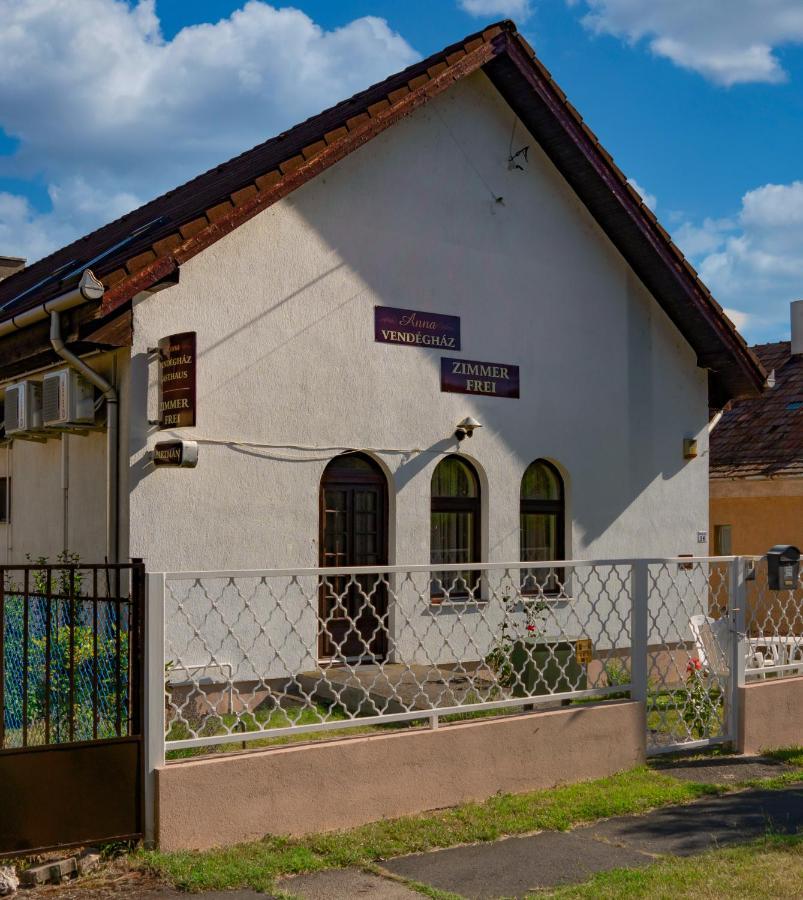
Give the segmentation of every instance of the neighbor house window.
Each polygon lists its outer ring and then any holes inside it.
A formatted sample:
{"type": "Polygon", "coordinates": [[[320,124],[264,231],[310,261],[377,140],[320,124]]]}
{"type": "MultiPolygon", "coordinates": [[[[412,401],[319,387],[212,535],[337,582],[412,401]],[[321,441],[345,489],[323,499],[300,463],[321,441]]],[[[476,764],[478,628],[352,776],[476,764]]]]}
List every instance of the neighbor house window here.
{"type": "MultiPolygon", "coordinates": [[[[520,498],[520,556],[521,562],[563,560],[565,551],[564,542],[565,514],[563,481],[556,468],[545,460],[537,460],[529,465],[522,478],[520,498]]],[[[522,570],[522,587],[528,592],[548,591],[557,593],[564,578],[563,569],[545,569],[522,570]]]]}
{"type": "MultiPolygon", "coordinates": [[[[448,456],[439,463],[434,472],[431,485],[431,562],[434,567],[440,564],[460,564],[480,561],[480,523],[481,503],[478,477],[472,466],[464,460],[456,456],[448,456]]],[[[469,569],[452,572],[432,571],[432,596],[466,597],[476,587],[480,574],[469,569]]]]}
{"type": "Polygon", "coordinates": [[[11,479],[8,477],[0,477],[0,523],[8,523],[10,520],[10,502],[11,498],[10,493],[11,479]]]}
{"type": "Polygon", "coordinates": [[[732,555],[731,525],[714,525],[714,556],[727,556],[732,555]]]}

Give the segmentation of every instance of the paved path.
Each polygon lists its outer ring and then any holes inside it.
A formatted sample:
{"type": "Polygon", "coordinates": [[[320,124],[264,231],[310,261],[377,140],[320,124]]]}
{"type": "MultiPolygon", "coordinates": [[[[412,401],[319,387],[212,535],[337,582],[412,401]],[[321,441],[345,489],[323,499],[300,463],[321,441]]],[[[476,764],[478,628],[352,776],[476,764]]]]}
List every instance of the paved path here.
{"type": "MultiPolygon", "coordinates": [[[[407,856],[383,862],[382,868],[397,878],[418,882],[473,900],[520,897],[535,889],[580,882],[597,872],[614,868],[647,866],[659,855],[689,855],[762,837],[770,829],[777,833],[795,833],[803,827],[803,786],[797,785],[776,791],[754,790],[705,799],[685,806],[663,808],[641,816],[624,816],[577,828],[569,832],[542,832],[534,835],[407,856]]],[[[279,888],[305,900],[345,900],[361,896],[385,900],[407,900],[420,896],[397,882],[351,870],[338,870],[286,879],[279,883],[279,888]]]]}

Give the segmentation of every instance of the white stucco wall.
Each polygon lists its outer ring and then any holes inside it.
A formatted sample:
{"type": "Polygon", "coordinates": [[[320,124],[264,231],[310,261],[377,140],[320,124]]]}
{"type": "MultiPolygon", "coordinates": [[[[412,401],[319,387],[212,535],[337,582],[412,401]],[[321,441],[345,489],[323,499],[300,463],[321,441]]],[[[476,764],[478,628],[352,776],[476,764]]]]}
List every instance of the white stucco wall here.
{"type": "MultiPolygon", "coordinates": [[[[531,146],[527,171],[508,171],[513,114],[483,75],[476,74],[183,266],[179,285],[137,303],[131,367],[131,554],[144,557],[150,570],[318,566],[319,484],[325,465],[342,448],[369,449],[390,477],[390,563],[429,562],[430,475],[444,453],[455,451],[454,427],[468,414],[484,425],[461,449],[480,472],[483,497],[483,560],[501,561],[519,558],[519,481],[528,463],[539,457],[551,458],[565,474],[568,505],[567,557],[582,558],[705,553],[695,537],[707,527],[707,379],[690,348],[518,121],[513,143],[531,146]],[[521,366],[521,399],[515,400],[440,393],[438,351],[374,343],[373,308],[377,304],[460,315],[463,352],[442,354],[521,366]],[[198,425],[174,434],[229,443],[201,445],[197,470],[152,470],[145,453],[164,434],[146,426],[156,415],[156,364],[146,353],[162,335],[194,329],[198,337],[198,425]],[[695,436],[699,444],[699,459],[683,461],[682,438],[695,436]]],[[[281,638],[283,661],[268,649],[242,599],[226,596],[224,619],[236,623],[237,641],[200,595],[180,609],[170,605],[168,639],[184,664],[226,663],[244,679],[312,666],[303,648],[315,654],[315,591],[306,610],[287,608],[303,640],[281,638]],[[213,657],[191,634],[202,618],[213,657]],[[239,645],[252,648],[246,665],[239,645]]],[[[442,612],[419,657],[450,657],[436,633],[450,631],[454,647],[477,639],[442,612]]],[[[424,609],[397,640],[415,648],[432,611],[424,609]]],[[[274,608],[266,595],[252,604],[264,625],[274,608]]]]}
{"type": "MultiPolygon", "coordinates": [[[[0,560],[6,564],[21,564],[43,556],[54,562],[63,549],[76,554],[86,563],[102,563],[106,553],[107,491],[106,436],[103,426],[105,413],[102,404],[97,415],[98,429],[84,434],[63,434],[55,432],[44,442],[15,439],[0,449],[0,476],[11,474],[11,514],[9,523],[0,523],[0,560]]],[[[97,354],[86,361],[114,383],[119,381],[118,372],[127,365],[122,352],[97,354]]],[[[123,472],[127,471],[128,457],[123,472]]]]}
{"type": "Polygon", "coordinates": [[[136,304],[132,369],[131,470],[131,550],[153,569],[317,566],[319,478],[334,449],[303,452],[282,445],[370,448],[391,476],[391,563],[428,561],[431,472],[443,453],[454,449],[453,426],[468,414],[485,425],[463,448],[480,470],[484,492],[484,557],[492,560],[517,559],[519,479],[527,464],[538,456],[553,459],[566,474],[571,522],[566,554],[577,557],[700,553],[695,532],[707,528],[707,374],[696,367],[694,353],[519,123],[514,143],[532,147],[526,173],[506,168],[514,115],[482,74],[476,74],[181,267],[181,284],[136,304]],[[373,305],[378,304],[457,314],[462,320],[463,358],[518,364],[522,368],[520,401],[440,393],[438,351],[379,344],[373,341],[373,305]],[[198,425],[183,436],[234,442],[231,446],[202,446],[197,470],[153,470],[144,465],[146,451],[161,434],[147,432],[156,409],[156,367],[145,353],[161,336],[183,330],[198,332],[198,425]],[[697,436],[701,456],[688,463],[681,457],[684,436],[697,436]],[[248,448],[235,442],[271,444],[275,449],[248,448]]]}

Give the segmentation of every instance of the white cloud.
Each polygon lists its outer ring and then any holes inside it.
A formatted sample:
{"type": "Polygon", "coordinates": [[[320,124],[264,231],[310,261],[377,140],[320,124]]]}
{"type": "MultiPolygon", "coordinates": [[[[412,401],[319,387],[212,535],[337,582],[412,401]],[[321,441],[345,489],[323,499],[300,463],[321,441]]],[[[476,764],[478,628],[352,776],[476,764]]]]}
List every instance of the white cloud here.
{"type": "Polygon", "coordinates": [[[778,340],[789,332],[789,302],[803,296],[803,182],[796,181],[789,184],[768,184],[750,191],[743,196],[739,213],[733,219],[705,220],[700,227],[687,222],[675,231],[674,238],[683,251],[693,260],[702,278],[739,328],[743,326],[750,341],[778,340]]]}
{"type": "Polygon", "coordinates": [[[113,220],[141,204],[142,200],[131,193],[115,191],[111,185],[106,189],[100,189],[89,183],[80,175],[49,186],[51,211],[42,213],[34,209],[25,197],[0,191],[0,250],[3,255],[22,256],[31,261],[46,255],[53,250],[96,228],[100,224],[113,220]]]}
{"type": "Polygon", "coordinates": [[[774,51],[781,46],[803,42],[803,3],[799,0],[645,0],[567,0],[572,6],[582,2],[588,11],[582,21],[591,31],[619,36],[632,43],[645,40],[656,55],[667,58],[679,66],[696,72],[716,83],[724,85],[751,82],[775,83],[785,80],[786,75],[774,51]]]}
{"type": "Polygon", "coordinates": [[[530,0],[458,0],[458,6],[464,11],[472,16],[481,17],[499,16],[524,21],[532,14],[530,0]]]}
{"type": "Polygon", "coordinates": [[[81,0],[80,4],[53,0],[0,0],[0,127],[20,143],[12,157],[0,157],[0,175],[46,179],[53,204],[52,211],[39,216],[23,198],[5,194],[0,201],[0,253],[17,253],[33,258],[139,204],[250,147],[418,59],[417,53],[381,19],[369,15],[327,32],[301,11],[252,0],[220,22],[184,28],[169,41],[163,38],[153,0],[142,0],[133,8],[121,0],[81,0]]]}
{"type": "Polygon", "coordinates": [[[657,205],[657,200],[655,195],[648,192],[634,179],[628,178],[628,183],[638,192],[646,206],[653,212],[655,212],[657,205]]]}
{"type": "Polygon", "coordinates": [[[724,307],[723,310],[733,323],[739,332],[744,332],[749,326],[751,319],[751,315],[745,312],[724,307]]]}

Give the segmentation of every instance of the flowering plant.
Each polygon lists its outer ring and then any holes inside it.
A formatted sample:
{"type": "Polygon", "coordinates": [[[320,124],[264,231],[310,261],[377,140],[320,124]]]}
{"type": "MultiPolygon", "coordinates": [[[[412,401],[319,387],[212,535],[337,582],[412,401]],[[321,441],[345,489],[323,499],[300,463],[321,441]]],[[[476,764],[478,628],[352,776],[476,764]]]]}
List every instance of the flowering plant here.
{"type": "Polygon", "coordinates": [[[545,600],[523,601],[506,596],[501,599],[503,616],[499,633],[484,661],[495,674],[500,684],[510,687],[517,679],[511,660],[511,656],[515,644],[524,638],[533,639],[538,637],[544,626],[548,605],[545,600]],[[522,630],[521,619],[517,623],[512,617],[517,602],[521,602],[525,616],[522,630]]]}
{"type": "Polygon", "coordinates": [[[686,667],[686,704],[683,711],[683,718],[690,730],[699,739],[710,736],[718,730],[719,722],[719,707],[710,690],[707,683],[709,672],[698,658],[690,658],[686,667]]]}

